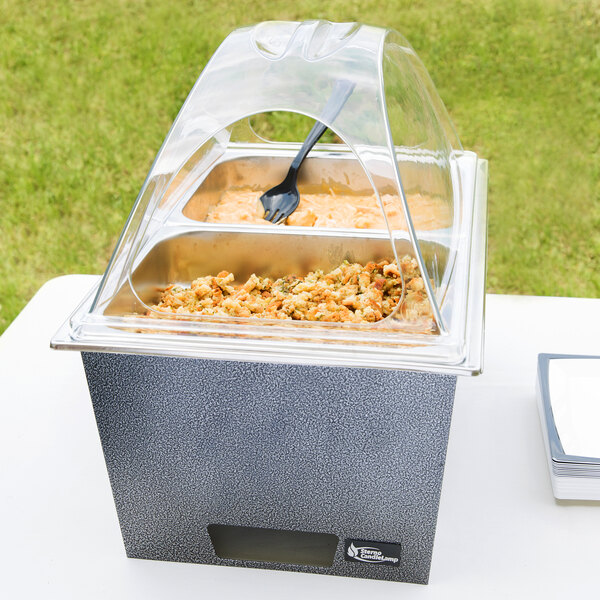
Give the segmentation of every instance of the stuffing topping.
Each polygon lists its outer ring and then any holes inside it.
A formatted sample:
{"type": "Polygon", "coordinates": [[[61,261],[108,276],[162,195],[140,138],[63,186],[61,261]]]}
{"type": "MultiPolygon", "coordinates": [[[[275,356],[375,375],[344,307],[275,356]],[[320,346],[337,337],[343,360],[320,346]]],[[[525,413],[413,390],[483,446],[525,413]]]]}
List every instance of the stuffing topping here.
{"type": "Polygon", "coordinates": [[[274,280],[253,275],[241,285],[236,282],[233,274],[223,270],[215,276],[201,277],[193,281],[189,287],[170,285],[162,292],[159,302],[151,307],[146,316],[159,318],[161,313],[180,315],[212,315],[331,322],[376,322],[392,314],[402,298],[402,286],[401,269],[405,283],[405,295],[400,311],[404,319],[415,320],[423,317],[431,318],[431,311],[424,285],[415,259],[405,255],[401,260],[399,266],[393,261],[370,262],[365,265],[345,261],[335,269],[327,273],[320,270],[313,271],[302,277],[291,275],[274,280]]]}

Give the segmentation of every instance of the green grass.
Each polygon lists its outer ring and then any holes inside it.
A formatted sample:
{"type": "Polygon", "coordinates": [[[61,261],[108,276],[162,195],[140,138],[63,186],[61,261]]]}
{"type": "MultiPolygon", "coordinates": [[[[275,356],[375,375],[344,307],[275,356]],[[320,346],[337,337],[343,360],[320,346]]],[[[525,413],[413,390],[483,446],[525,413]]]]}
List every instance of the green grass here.
{"type": "Polygon", "coordinates": [[[64,273],[101,273],[156,152],[199,72],[226,34],[239,25],[270,19],[326,18],[339,21],[356,20],[395,27],[409,39],[428,69],[450,113],[465,148],[472,149],[490,160],[488,290],[495,292],[548,295],[599,296],[600,286],[598,262],[600,243],[600,1],[592,0],[565,2],[536,0],[438,1],[307,1],[296,7],[287,1],[237,2],[232,6],[215,2],[36,1],[0,0],[0,332],[6,327],[43,281],[64,273]]]}

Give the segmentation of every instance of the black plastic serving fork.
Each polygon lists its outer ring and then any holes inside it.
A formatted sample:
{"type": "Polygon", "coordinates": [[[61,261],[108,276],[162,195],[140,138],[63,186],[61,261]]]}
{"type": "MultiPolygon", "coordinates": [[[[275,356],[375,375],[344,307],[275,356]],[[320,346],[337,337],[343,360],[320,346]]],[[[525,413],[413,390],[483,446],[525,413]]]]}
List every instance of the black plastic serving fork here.
{"type": "MultiPolygon", "coordinates": [[[[294,159],[285,178],[281,183],[264,193],[260,198],[265,211],[263,218],[273,223],[281,223],[295,211],[300,201],[300,197],[297,185],[297,178],[300,167],[310,151],[328,128],[321,121],[317,121],[311,130],[300,150],[294,159]]],[[[320,118],[331,123],[337,116],[355,87],[355,83],[345,80],[338,80],[320,118]]]]}

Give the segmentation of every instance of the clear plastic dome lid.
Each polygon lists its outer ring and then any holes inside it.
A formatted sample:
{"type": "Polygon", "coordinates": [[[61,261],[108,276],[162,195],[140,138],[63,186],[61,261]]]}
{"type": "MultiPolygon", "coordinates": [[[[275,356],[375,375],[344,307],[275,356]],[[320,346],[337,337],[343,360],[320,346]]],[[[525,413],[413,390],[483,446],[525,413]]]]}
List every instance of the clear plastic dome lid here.
{"type": "Polygon", "coordinates": [[[86,300],[54,341],[54,346],[230,358],[370,366],[477,372],[481,362],[485,243],[486,163],[472,153],[463,151],[447,113],[423,65],[407,41],[395,31],[353,23],[305,22],[267,22],[233,31],[214,54],[188,96],[152,166],[99,288],[86,300]],[[300,206],[282,225],[273,225],[262,219],[259,195],[282,180],[304,137],[296,126],[318,120],[330,129],[329,141],[315,145],[299,174],[300,206]],[[269,133],[292,139],[270,141],[261,126],[269,133]]]}

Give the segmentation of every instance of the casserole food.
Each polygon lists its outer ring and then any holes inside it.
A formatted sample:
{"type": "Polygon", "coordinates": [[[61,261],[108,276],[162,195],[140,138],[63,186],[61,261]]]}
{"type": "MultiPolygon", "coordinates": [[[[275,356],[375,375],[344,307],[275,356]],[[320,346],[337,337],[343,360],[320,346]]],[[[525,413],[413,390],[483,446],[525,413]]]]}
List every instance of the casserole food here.
{"type": "MultiPolygon", "coordinates": [[[[381,200],[384,207],[384,212],[380,207],[378,199],[374,194],[366,195],[336,193],[331,187],[327,193],[301,193],[299,206],[286,220],[285,225],[294,226],[372,229],[386,229],[388,224],[393,230],[407,230],[407,225],[402,209],[402,199],[391,194],[383,194],[381,200]]],[[[267,223],[263,218],[264,209],[258,200],[262,192],[249,188],[225,190],[217,204],[210,208],[205,222],[212,223],[242,223],[260,225],[267,223]]],[[[406,196],[415,229],[423,230],[443,229],[451,225],[451,214],[448,206],[439,199],[416,194],[406,196]]]]}
{"type": "Polygon", "coordinates": [[[189,287],[173,284],[168,286],[162,294],[158,303],[150,307],[147,316],[157,318],[162,313],[188,316],[198,314],[331,322],[376,322],[391,315],[398,307],[403,297],[403,290],[405,285],[407,297],[402,305],[405,315],[412,320],[424,317],[432,318],[430,307],[424,291],[424,285],[415,260],[406,255],[400,263],[402,274],[395,262],[384,261],[363,265],[346,261],[331,272],[311,271],[304,277],[290,275],[274,280],[267,277],[260,277],[253,273],[243,285],[236,284],[234,274],[224,270],[215,276],[204,276],[193,281],[189,287]]]}

